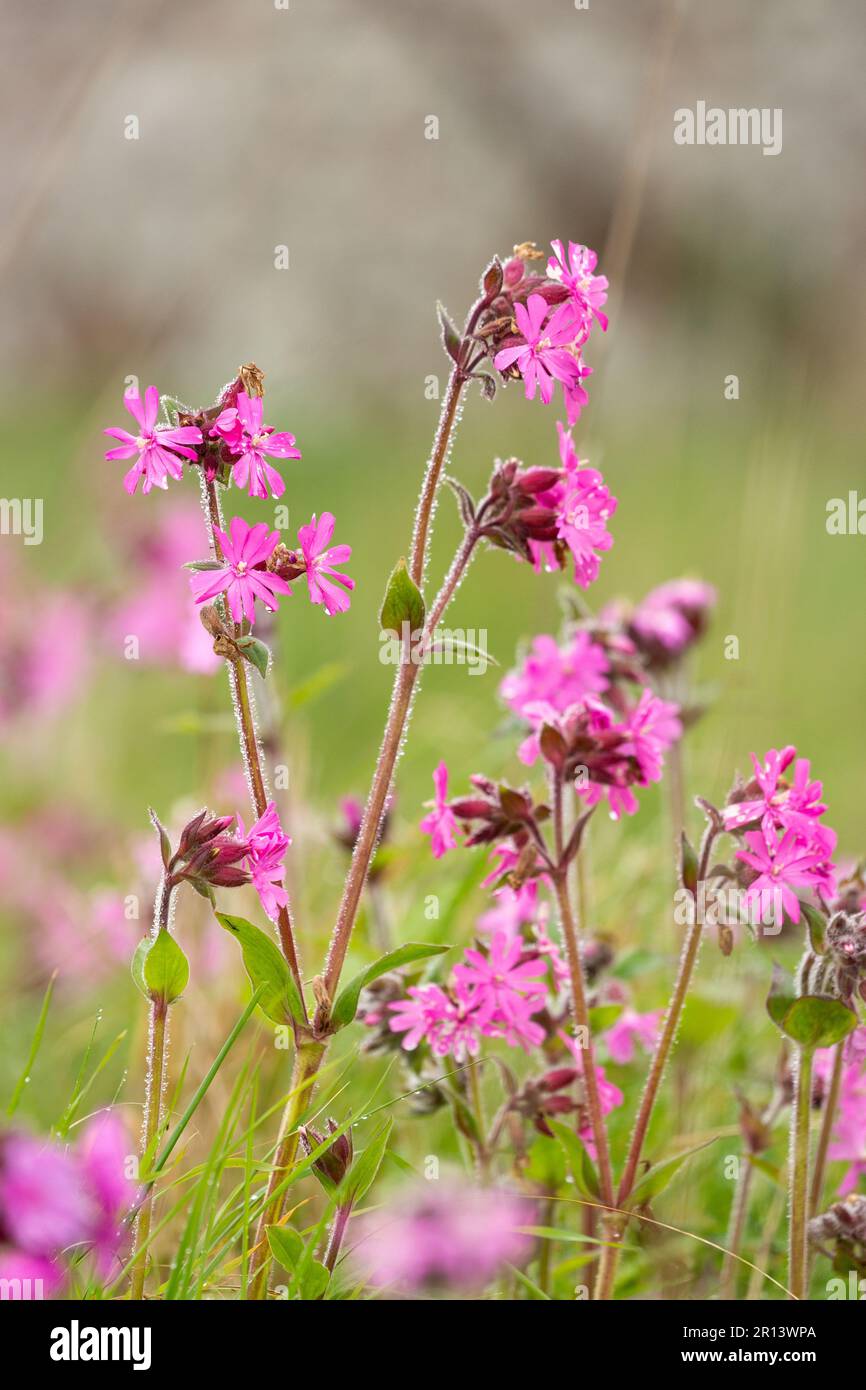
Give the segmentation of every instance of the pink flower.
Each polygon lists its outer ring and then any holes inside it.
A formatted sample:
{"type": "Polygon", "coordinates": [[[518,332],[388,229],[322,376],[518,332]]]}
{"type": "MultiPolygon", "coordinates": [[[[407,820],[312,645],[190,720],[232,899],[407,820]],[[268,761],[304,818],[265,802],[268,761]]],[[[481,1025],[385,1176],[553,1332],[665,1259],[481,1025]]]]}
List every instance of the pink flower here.
{"type": "Polygon", "coordinates": [[[373,1284],[407,1294],[430,1290],[481,1290],[505,1265],[526,1260],[532,1249],[532,1239],[521,1230],[534,1220],[534,1204],[525,1198],[512,1196],[490,1187],[476,1188],[451,1180],[417,1184],[371,1214],[360,1224],[360,1233],[354,1255],[373,1284]]]}
{"type": "Polygon", "coordinates": [[[604,332],[608,329],[608,317],[600,310],[607,300],[608,282],[607,277],[594,275],[597,262],[597,254],[585,246],[569,241],[567,256],[561,240],[555,240],[551,243],[554,253],[547,263],[547,274],[551,278],[559,281],[568,289],[571,301],[580,311],[584,318],[595,317],[604,332]]]}
{"type": "Polygon", "coordinates": [[[238,817],[238,836],[248,847],[247,864],[252,882],[258,894],[265,912],[273,920],[277,920],[280,909],[288,905],[288,896],[284,886],[285,867],[283,860],[292,839],[283,832],[275,803],[269,802],[264,814],[251,828],[247,836],[242,821],[238,817]]]}
{"type": "Polygon", "coordinates": [[[130,1150],[129,1139],[125,1126],[116,1112],[109,1109],[94,1116],[88,1123],[78,1147],[78,1151],[88,1185],[96,1200],[99,1213],[91,1237],[97,1272],[104,1281],[121,1272],[118,1257],[128,1239],[122,1223],[124,1214],[134,1203],[137,1193],[136,1186],[126,1175],[126,1167],[130,1150]]]}
{"type": "Polygon", "coordinates": [[[530,650],[521,667],[507,675],[500,687],[501,696],[515,713],[522,715],[529,702],[544,701],[560,712],[579,702],[588,694],[602,694],[608,687],[609,660],[602,647],[595,643],[588,632],[579,629],[561,648],[552,636],[542,635],[533,638],[530,650]]]}
{"type": "Polygon", "coordinates": [[[602,1035],[612,1061],[622,1065],[630,1063],[634,1058],[636,1041],[640,1043],[648,1052],[652,1052],[656,1046],[663,1010],[657,1010],[642,1014],[630,1009],[624,1009],[613,1025],[602,1035]]]}
{"type": "Polygon", "coordinates": [[[274,432],[273,428],[263,424],[263,403],[261,397],[251,397],[241,389],[237,394],[237,406],[224,409],[215,422],[210,434],[221,436],[232,453],[238,454],[233,466],[232,480],[241,487],[247,487],[251,497],[267,498],[270,492],[277,499],[285,492],[285,483],[281,475],[267,460],[266,456],[294,460],[301,459],[301,453],[295,446],[295,437],[288,432],[274,432]]]}
{"type": "MultiPolygon", "coordinates": [[[[620,1088],[606,1078],[605,1069],[601,1066],[596,1066],[596,1073],[600,1103],[603,1117],[624,1103],[624,1095],[620,1088]]],[[[558,1036],[571,1053],[579,1071],[584,1075],[585,1069],[585,1053],[578,1040],[564,1030],[560,1030],[558,1036]]],[[[578,1130],[579,1137],[593,1160],[597,1161],[597,1151],[591,1126],[587,1125],[578,1130]]]]}
{"type": "Polygon", "coordinates": [[[809,760],[796,758],[793,782],[783,776],[796,757],[796,749],[790,745],[780,751],[770,748],[762,764],[752,753],[755,779],[745,791],[755,793],[722,809],[726,829],[732,831],[759,822],[768,829],[791,829],[816,849],[823,849],[826,858],[835,850],[836,836],[832,830],[817,823],[827,808],[821,800],[822,783],[811,779],[809,760]]]}
{"type": "Polygon", "coordinates": [[[407,1051],[413,1050],[425,1041],[437,1057],[451,1054],[461,1063],[469,1056],[477,1056],[480,1044],[479,1033],[475,1022],[466,1006],[453,1000],[439,985],[432,984],[424,986],[413,986],[408,989],[408,998],[387,1005],[392,1014],[389,1025],[392,1032],[405,1034],[402,1046],[407,1051]]]}
{"type": "Polygon", "coordinates": [[[125,574],[130,593],[110,616],[108,627],[113,654],[121,654],[128,634],[138,639],[138,657],[144,663],[177,665],[190,672],[209,674],[218,669],[223,660],[213,652],[213,640],[204,629],[194,606],[189,604],[189,591],[181,568],[200,543],[202,525],[201,510],[195,503],[171,507],[160,515],[158,527],[124,546],[125,574]]]}
{"type": "Polygon", "coordinates": [[[838,1190],[842,1196],[856,1189],[861,1178],[866,1171],[866,1026],[860,1026],[850,1034],[845,1044],[844,1065],[836,1124],[829,1153],[830,1159],[845,1161],[850,1165],[838,1190]]]}
{"type": "Polygon", "coordinates": [[[310,523],[299,528],[298,537],[306,567],[306,575],[311,602],[323,605],[329,617],[335,613],[347,611],[350,605],[350,598],[341,589],[352,591],[356,582],[335,567],[347,563],[352,555],[351,547],[343,544],[328,548],[334,530],[335,518],[330,512],[324,512],[318,522],[314,512],[310,523]]]}
{"type": "Polygon", "coordinates": [[[0,1281],[11,1290],[6,1296],[12,1299],[19,1297],[27,1301],[51,1297],[60,1291],[65,1281],[65,1272],[58,1263],[43,1256],[36,1256],[20,1250],[6,1249],[0,1255],[0,1281]]]}
{"type": "Polygon", "coordinates": [[[224,556],[224,564],[216,570],[205,570],[191,574],[190,585],[197,603],[201,604],[221,593],[225,593],[234,623],[241,623],[244,617],[252,624],[255,618],[255,599],[259,598],[267,609],[274,612],[277,607],[276,594],[290,595],[292,591],[286,581],[265,569],[264,564],[272,554],[279,540],[279,532],[269,530],[266,522],[251,527],[239,516],[234,516],[230,524],[230,536],[215,527],[215,535],[224,556]]]}
{"type": "Polygon", "coordinates": [[[629,621],[629,631],[653,665],[663,665],[678,657],[700,637],[705,629],[709,614],[716,602],[716,592],[713,587],[698,580],[680,579],[663,584],[652,590],[636,608],[629,621]]]}
{"type": "Polygon", "coordinates": [[[524,948],[522,939],[501,930],[495,930],[486,954],[472,948],[465,950],[463,962],[455,967],[454,974],[459,996],[476,1015],[478,1026],[493,1036],[503,1035],[511,1045],[537,1045],[544,1039],[544,1030],[530,1021],[530,1015],[544,1004],[546,990],[540,979],[546,972],[546,963],[538,957],[523,960],[524,948]]]}
{"type": "Polygon", "coordinates": [[[574,560],[574,577],[577,584],[585,590],[598,577],[601,555],[613,546],[613,538],[607,530],[607,523],[616,511],[617,502],[604,483],[603,477],[597,470],[585,467],[570,473],[566,478],[563,494],[557,507],[559,536],[568,546],[574,560]]]}
{"type": "Polygon", "coordinates": [[[568,301],[553,311],[547,323],[549,307],[543,295],[531,294],[525,304],[515,303],[514,311],[520,333],[525,341],[504,348],[495,355],[494,364],[501,372],[515,365],[524,379],[526,399],[533,399],[539,390],[543,403],[549,404],[553,396],[555,378],[570,388],[579,383],[578,365],[573,352],[569,350],[581,334],[582,325],[573,305],[568,301]]]}
{"type": "Polygon", "coordinates": [[[0,1148],[0,1226],[14,1245],[33,1255],[51,1257],[89,1240],[99,1216],[98,1204],[83,1178],[81,1166],[73,1154],[53,1144],[22,1134],[11,1134],[4,1139],[0,1148]]]}
{"type": "Polygon", "coordinates": [[[140,426],[136,436],[120,428],[109,428],[102,432],[120,441],[120,446],[107,451],[105,455],[107,460],[138,458],[131,470],[124,476],[124,487],[129,494],[135,493],[139,479],[143,479],[143,493],[147,495],[154,486],[166,489],[168,475],[176,479],[182,478],[182,458],[196,460],[197,452],[188,446],[201,443],[201,431],[195,426],[172,428],[156,428],[160,397],[156,387],[150,386],[146,389],[144,403],[136,391],[128,391],[124,397],[124,405],[140,426]]]}
{"type": "Polygon", "coordinates": [[[779,921],[779,905],[793,923],[800,920],[800,906],[796,889],[815,889],[831,896],[834,889],[833,872],[822,849],[811,848],[792,830],[785,831],[779,840],[776,830],[764,824],[760,831],[747,832],[744,837],[749,850],[737,849],[735,857],[749,866],[755,875],[747,890],[746,903],[759,900],[761,921],[769,921],[771,911],[779,921]]]}
{"type": "Polygon", "coordinates": [[[435,802],[425,803],[433,808],[427,816],[422,819],[419,827],[423,832],[431,834],[433,856],[438,859],[457,846],[455,831],[457,827],[457,820],[447,804],[448,784],[448,769],[443,759],[433,773],[435,793],[435,802]]]}

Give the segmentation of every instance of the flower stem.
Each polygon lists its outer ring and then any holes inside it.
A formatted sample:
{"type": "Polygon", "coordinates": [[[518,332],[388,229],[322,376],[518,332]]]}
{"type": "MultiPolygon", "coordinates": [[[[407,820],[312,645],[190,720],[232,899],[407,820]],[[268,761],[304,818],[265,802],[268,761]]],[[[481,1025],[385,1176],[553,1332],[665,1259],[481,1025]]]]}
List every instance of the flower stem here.
{"type": "Polygon", "coordinates": [[[326,1050],[326,1044],[308,1042],[298,1047],[295,1056],[289,1096],[283,1115],[276,1151],[263,1206],[256,1229],[254,1247],[251,1255],[248,1298],[264,1300],[267,1296],[268,1272],[270,1261],[270,1252],[267,1236],[267,1227],[280,1221],[284,1203],[284,1193],[277,1191],[295,1162],[299,1140],[298,1125],[310,1102],[314,1080],[320,1069],[326,1050]]]}
{"type": "MultiPolygon", "coordinates": [[[[395,766],[403,743],[415,688],[422,667],[411,660],[401,660],[396,672],[387,722],[351,863],[329,947],[324,976],[325,989],[329,1000],[334,999],[362,894],[378,839],[395,766]]],[[[467,568],[479,538],[475,531],[471,530],[466,534],[425,622],[421,646],[431,637],[467,568]]]]}
{"type": "MultiPolygon", "coordinates": [[[[153,998],[150,1003],[148,1043],[145,1089],[145,1114],[141,1145],[141,1164],[152,1164],[155,1159],[156,1141],[160,1126],[166,1067],[166,1041],[168,1006],[165,1000],[153,998]]],[[[136,1218],[133,1242],[133,1262],[131,1266],[131,1299],[138,1300],[143,1299],[147,1265],[147,1247],[150,1234],[155,1196],[151,1183],[136,1218]]],[[[154,934],[167,929],[173,888],[169,883],[168,876],[164,873],[160,884],[155,911],[154,934]]]]}
{"type": "Polygon", "coordinates": [[[812,1177],[810,1196],[810,1215],[817,1215],[822,1203],[828,1154],[833,1128],[835,1123],[841,1089],[844,1060],[844,1042],[836,1045],[830,1085],[824,1106],[812,1177]]]}
{"type": "Polygon", "coordinates": [[[754,1168],[753,1164],[741,1157],[739,1174],[737,1180],[726,1239],[727,1252],[723,1263],[719,1293],[720,1299],[729,1300],[735,1297],[736,1287],[736,1276],[739,1265],[737,1258],[740,1252],[747,1216],[754,1168]]]}
{"type": "Polygon", "coordinates": [[[811,1102],[812,1050],[800,1047],[797,1051],[796,1099],[791,1114],[789,1157],[789,1257],[788,1286],[793,1298],[804,1299],[807,1295],[807,1233],[809,1178],[809,1149],[811,1102]]]}
{"type": "MultiPolygon", "coordinates": [[[[268,796],[264,775],[262,754],[256,730],[253,702],[244,661],[226,659],[243,761],[248,780],[251,801],[257,818],[261,818],[267,810],[268,796]]],[[[280,907],[277,924],[281,948],[294,978],[306,1014],[303,984],[291,918],[287,907],[280,907]]],[[[210,544],[216,559],[223,559],[216,529],[225,530],[216,481],[205,480],[203,484],[206,504],[206,516],[210,544]]],[[[241,629],[235,624],[236,635],[241,629]]]]}
{"type": "Polygon", "coordinates": [[[324,1259],[325,1266],[332,1274],[334,1269],[351,1214],[352,1203],[337,1205],[324,1259]]]}

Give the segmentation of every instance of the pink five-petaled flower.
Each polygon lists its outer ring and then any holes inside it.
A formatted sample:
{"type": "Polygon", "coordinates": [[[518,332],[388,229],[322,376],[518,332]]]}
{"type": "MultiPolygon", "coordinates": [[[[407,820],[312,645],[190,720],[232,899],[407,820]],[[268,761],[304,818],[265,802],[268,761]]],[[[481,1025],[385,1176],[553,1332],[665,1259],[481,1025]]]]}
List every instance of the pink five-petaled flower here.
{"type": "Polygon", "coordinates": [[[311,601],[315,604],[322,604],[329,617],[335,613],[347,611],[350,605],[350,597],[342,589],[352,591],[356,582],[335,567],[347,563],[351,557],[352,551],[350,545],[342,544],[328,548],[334,530],[335,518],[330,512],[323,512],[318,521],[314,512],[310,523],[299,528],[298,537],[306,567],[306,575],[311,601]]]}
{"type": "Polygon", "coordinates": [[[284,887],[285,866],[284,861],[285,853],[291,842],[290,837],[283,832],[275,803],[269,802],[265,812],[251,827],[247,836],[242,823],[238,817],[238,836],[247,846],[247,864],[251,879],[266,913],[272,920],[277,920],[280,909],[288,905],[288,895],[284,887]]]}
{"type": "Polygon", "coordinates": [[[197,603],[203,603],[221,593],[225,593],[233,622],[240,623],[244,617],[252,624],[255,618],[255,599],[259,598],[271,612],[277,609],[276,594],[290,595],[292,591],[286,581],[265,569],[264,564],[273,552],[279,540],[279,532],[269,530],[266,522],[251,527],[239,516],[234,516],[230,522],[229,535],[215,527],[215,536],[224,556],[224,565],[218,569],[195,572],[189,581],[197,603]]]}
{"type": "Polygon", "coordinates": [[[515,303],[514,310],[518,328],[525,341],[502,349],[494,358],[494,365],[502,372],[515,365],[524,379],[526,399],[533,399],[539,389],[543,403],[549,404],[553,397],[555,377],[568,389],[579,385],[580,373],[578,363],[570,348],[581,333],[581,321],[573,305],[567,302],[558,307],[545,325],[549,309],[547,302],[541,294],[529,295],[526,305],[515,303]]]}
{"type": "Polygon", "coordinates": [[[463,962],[455,967],[454,976],[460,995],[476,1014],[478,1025],[485,1031],[502,1034],[511,1045],[516,1043],[537,1045],[544,1037],[543,1029],[529,1022],[529,1016],[544,1003],[546,989],[540,978],[546,974],[546,963],[538,957],[523,960],[524,945],[522,939],[498,928],[493,932],[487,954],[471,948],[465,951],[463,962]]]}
{"type": "Polygon", "coordinates": [[[809,759],[796,758],[796,749],[790,745],[781,750],[769,749],[762,764],[752,753],[756,787],[761,795],[725,806],[722,812],[726,830],[736,830],[760,820],[765,827],[792,830],[817,850],[823,850],[826,857],[832,856],[836,843],[835,832],[817,822],[826,810],[826,805],[821,801],[822,783],[811,779],[809,759]],[[795,759],[794,776],[790,785],[783,775],[795,759]]]}
{"type": "Polygon", "coordinates": [[[780,840],[772,826],[764,824],[760,831],[747,832],[744,837],[749,850],[736,850],[736,857],[755,871],[755,877],[748,887],[746,900],[749,904],[757,899],[760,903],[761,921],[774,920],[781,925],[783,911],[795,923],[800,920],[800,905],[796,889],[819,889],[829,896],[834,890],[834,875],[823,848],[815,848],[806,843],[792,830],[785,831],[780,840]]]}
{"type": "Polygon", "coordinates": [[[408,988],[408,998],[387,1005],[393,1016],[389,1021],[390,1030],[395,1033],[404,1033],[403,1050],[412,1051],[422,1042],[426,1042],[436,1057],[443,1057],[451,1053],[460,1064],[470,1055],[475,1056],[479,1053],[480,1039],[472,1014],[463,1002],[455,1002],[438,984],[422,985],[408,988]]]}
{"type": "Polygon", "coordinates": [[[214,423],[211,434],[221,436],[231,452],[238,455],[233,464],[232,477],[237,486],[247,487],[249,496],[263,498],[269,497],[269,490],[276,499],[285,492],[285,483],[281,475],[267,460],[267,456],[284,459],[298,460],[303,455],[295,446],[295,437],[287,432],[275,432],[272,427],[263,424],[263,403],[261,397],[251,397],[241,389],[237,394],[236,405],[223,411],[214,423]]]}
{"type": "Polygon", "coordinates": [[[140,479],[144,479],[142,492],[147,495],[154,486],[166,489],[168,475],[177,480],[182,477],[182,458],[197,459],[196,451],[188,446],[202,442],[201,430],[194,426],[156,428],[160,398],[156,387],[151,385],[146,390],[143,403],[137,391],[131,390],[124,395],[124,404],[139,426],[138,434],[134,435],[120,428],[108,428],[102,432],[120,441],[120,446],[106,451],[106,460],[129,459],[138,454],[136,462],[124,478],[124,486],[129,495],[134,493],[140,479]]]}
{"type": "Polygon", "coordinates": [[[607,299],[608,277],[594,275],[598,256],[591,248],[569,241],[567,256],[561,240],[555,240],[551,243],[554,253],[547,265],[548,276],[559,281],[569,292],[571,302],[575,304],[587,320],[594,315],[603,331],[607,330],[608,318],[600,309],[607,299]]]}
{"type": "Polygon", "coordinates": [[[441,858],[447,851],[456,847],[458,842],[455,833],[457,821],[447,802],[448,782],[448,770],[443,759],[433,773],[435,793],[435,801],[426,804],[433,806],[430,812],[420,823],[420,829],[432,836],[432,853],[435,858],[441,858]]]}

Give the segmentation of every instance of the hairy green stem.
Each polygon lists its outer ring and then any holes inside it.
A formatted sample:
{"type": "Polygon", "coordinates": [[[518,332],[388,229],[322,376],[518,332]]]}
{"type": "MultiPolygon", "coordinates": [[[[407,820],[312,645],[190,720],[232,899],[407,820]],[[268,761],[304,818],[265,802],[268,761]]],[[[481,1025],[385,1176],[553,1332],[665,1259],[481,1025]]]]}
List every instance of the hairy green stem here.
{"type": "Polygon", "coordinates": [[[789,1148],[789,1252],[788,1287],[793,1298],[802,1299],[807,1298],[807,1231],[809,1188],[809,1152],[811,1105],[811,1085],[813,1053],[811,1049],[798,1048],[796,1056],[796,1096],[791,1112],[789,1148]]]}
{"type": "Polygon", "coordinates": [[[325,1055],[326,1047],[324,1043],[306,1043],[299,1046],[295,1055],[289,1095],[282,1119],[276,1151],[263,1206],[256,1229],[254,1245],[251,1255],[248,1298],[261,1300],[267,1297],[268,1273],[270,1262],[270,1250],[267,1238],[267,1227],[280,1221],[284,1203],[284,1194],[277,1191],[295,1162],[299,1141],[299,1124],[310,1102],[314,1081],[325,1055]]]}
{"type": "Polygon", "coordinates": [[[828,1154],[840,1096],[843,1070],[845,1045],[844,1041],[836,1045],[830,1084],[823,1108],[822,1119],[815,1157],[810,1194],[810,1215],[814,1216],[818,1213],[822,1204],[828,1154]]]}
{"type": "MultiPolygon", "coordinates": [[[[248,777],[251,801],[257,818],[261,818],[267,810],[268,798],[261,751],[255,725],[252,697],[249,687],[245,661],[226,659],[244,766],[248,777]]],[[[291,918],[288,907],[281,907],[278,912],[278,930],[281,948],[295,981],[306,1015],[306,1005],[300,966],[291,918]]],[[[222,559],[222,552],[216,530],[225,530],[217,484],[213,479],[204,483],[206,503],[206,515],[210,544],[216,558],[222,559]]],[[[240,628],[235,624],[236,635],[240,635],[240,628]]]]}

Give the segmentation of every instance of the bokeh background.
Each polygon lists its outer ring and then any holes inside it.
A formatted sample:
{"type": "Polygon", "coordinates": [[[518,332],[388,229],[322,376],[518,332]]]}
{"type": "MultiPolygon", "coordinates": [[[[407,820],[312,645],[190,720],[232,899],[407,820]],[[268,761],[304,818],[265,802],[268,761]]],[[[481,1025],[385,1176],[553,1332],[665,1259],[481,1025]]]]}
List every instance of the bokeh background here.
{"type": "MultiPolygon", "coordinates": [[[[488,257],[526,239],[572,238],[596,247],[611,286],[609,334],[593,336],[591,398],[576,437],[619,498],[614,547],[589,598],[596,605],[689,572],[719,587],[719,610],[694,674],[709,706],[685,753],[689,790],[720,799],[750,751],[794,741],[822,779],[843,850],[863,851],[861,747],[866,666],[861,604],[864,538],[826,534],[826,502],[862,485],[863,240],[864,16],[856,0],[704,3],[544,0],[293,0],[283,9],[268,0],[82,0],[74,6],[3,6],[9,60],[0,97],[7,136],[0,187],[0,267],[7,306],[0,322],[2,495],[44,498],[44,543],[0,536],[2,997],[7,1030],[0,1075],[7,1090],[23,1067],[48,975],[60,975],[28,1113],[32,1123],[52,1123],[97,1026],[94,1060],[125,1030],[94,1086],[99,1098],[137,1105],[142,1021],[124,964],[149,914],[155,874],[145,808],[177,825],[206,798],[220,809],[243,809],[224,676],[194,669],[205,659],[186,605],[182,561],[204,553],[194,484],[128,499],[118,465],[103,462],[102,426],[123,423],[122,394],[129,374],[189,403],[206,404],[243,361],[266,371],[267,419],[296,433],[304,459],[285,468],[293,526],[331,508],[358,584],[350,614],[329,621],[299,593],[280,614],[271,729],[291,777],[283,808],[295,838],[291,875],[307,960],[317,958],[338,898],[346,861],[332,839],[339,797],[365,791],[381,732],[391,671],[380,664],[376,616],[387,573],[408,544],[413,506],[447,374],[434,316],[438,298],[460,319],[488,257]],[[783,108],[783,149],[675,146],[672,113],[701,99],[709,105],[783,108]],[[724,397],[729,374],[739,377],[739,399],[724,397]],[[128,634],[139,636],[139,659],[127,660],[128,634]]],[[[516,773],[496,694],[501,668],[474,679],[459,665],[426,674],[399,775],[390,906],[400,935],[424,931],[424,894],[453,898],[466,932],[479,905],[452,864],[434,867],[416,827],[434,764],[444,755],[458,781],[477,769],[516,773]]],[[[597,828],[593,849],[593,925],[671,964],[669,840],[662,797],[652,793],[634,825],[597,828]]],[[[730,961],[706,954],[692,1032],[685,1129],[698,1129],[722,1053],[735,1080],[772,1067],[773,1046],[756,1011],[769,963],[741,948],[730,961]]],[[[520,641],[560,624],[561,586],[494,553],[475,564],[452,611],[452,624],[486,629],[488,649],[506,669],[520,641]]],[[[544,464],[555,456],[554,412],[509,389],[492,404],[469,397],[451,468],[476,490],[497,454],[544,464]]],[[[201,960],[174,1044],[200,1076],[246,988],[204,920],[191,926],[201,960]]],[[[450,497],[439,506],[431,581],[459,533],[450,497]]],[[[665,972],[649,976],[641,1005],[662,1002],[665,972]]],[[[714,1123],[736,1114],[718,1095],[714,1123]]]]}

